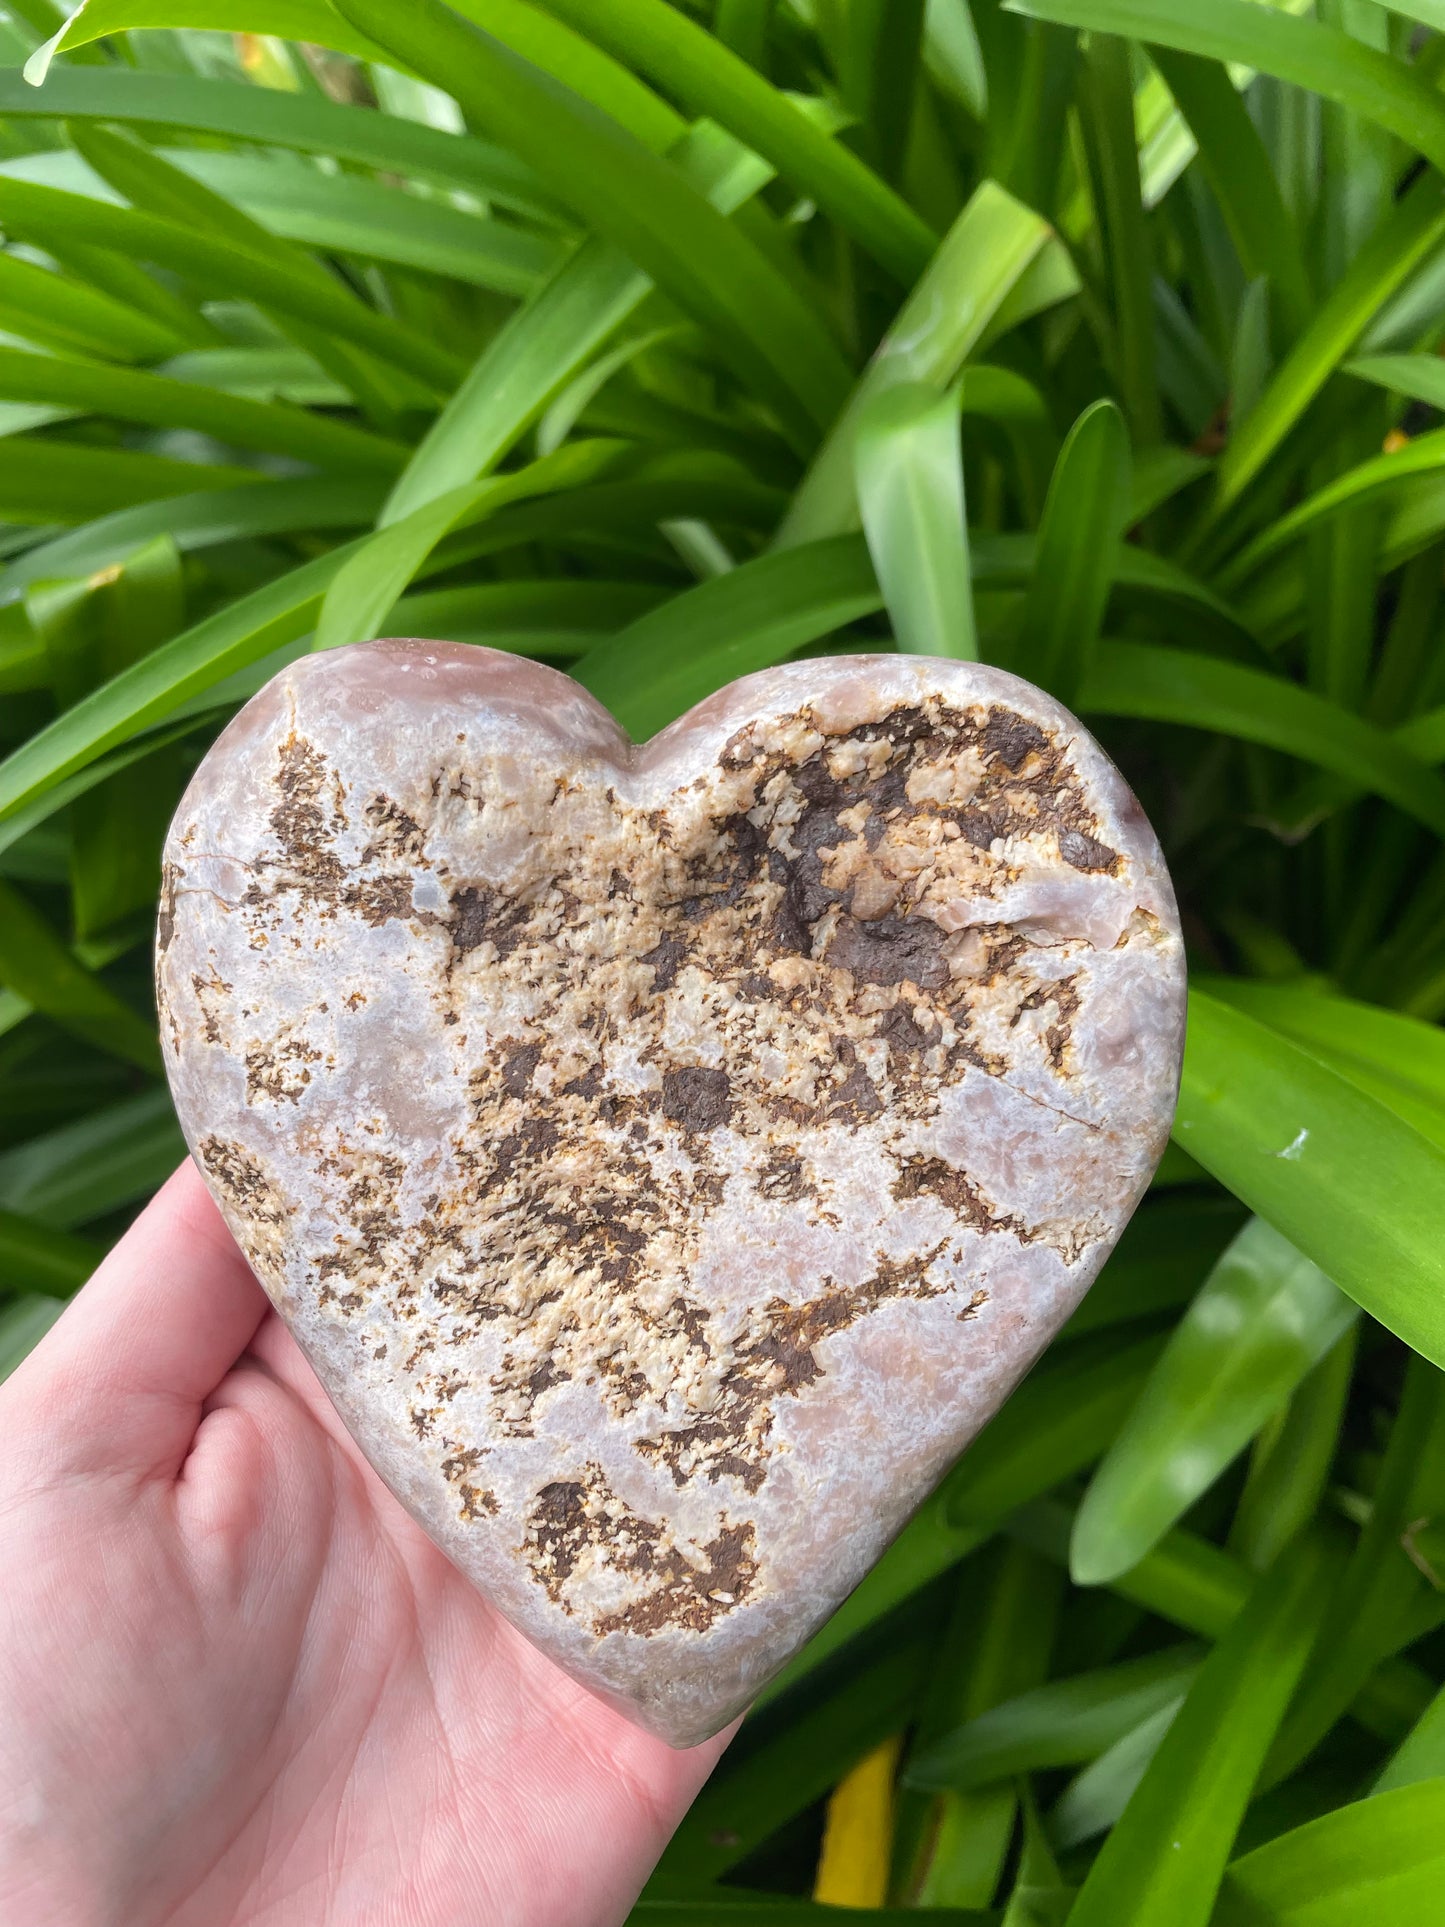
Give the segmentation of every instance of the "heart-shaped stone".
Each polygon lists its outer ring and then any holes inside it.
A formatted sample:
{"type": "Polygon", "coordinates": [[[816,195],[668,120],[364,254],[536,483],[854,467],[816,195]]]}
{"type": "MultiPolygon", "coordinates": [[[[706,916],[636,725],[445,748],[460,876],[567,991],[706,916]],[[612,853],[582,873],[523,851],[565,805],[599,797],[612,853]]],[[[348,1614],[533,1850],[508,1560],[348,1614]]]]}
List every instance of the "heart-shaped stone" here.
{"type": "Polygon", "coordinates": [[[180,1120],[222,1213],[370,1461],[435,1541],[512,1621],[578,1679],[678,1746],[698,1742],[733,1716],[848,1593],[1078,1303],[1146,1186],[1172,1119],[1183,1028],[1185,970],[1173,896],[1155,839],[1127,787],[1080,723],[1033,686],[980,665],[893,656],[804,661],[740,680],[637,749],[591,697],[561,673],[478,647],[388,641],[310,657],[283,671],[227,728],[184,796],[167,849],[157,968],[164,1045],[180,1120]]]}

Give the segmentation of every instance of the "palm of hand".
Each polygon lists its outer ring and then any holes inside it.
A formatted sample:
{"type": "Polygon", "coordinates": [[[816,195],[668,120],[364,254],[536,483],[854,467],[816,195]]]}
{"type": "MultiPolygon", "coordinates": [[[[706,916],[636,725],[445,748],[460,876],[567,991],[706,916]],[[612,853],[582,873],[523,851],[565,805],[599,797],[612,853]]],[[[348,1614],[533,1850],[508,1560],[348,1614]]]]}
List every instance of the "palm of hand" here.
{"type": "Polygon", "coordinates": [[[284,1328],[270,1311],[189,1165],[179,1173],[0,1397],[6,1461],[0,1479],[0,1917],[42,1927],[352,1927],[600,1927],[619,1921],[723,1743],[680,1755],[638,1731],[559,1673],[485,1604],[415,1526],[361,1458],[284,1328]]]}

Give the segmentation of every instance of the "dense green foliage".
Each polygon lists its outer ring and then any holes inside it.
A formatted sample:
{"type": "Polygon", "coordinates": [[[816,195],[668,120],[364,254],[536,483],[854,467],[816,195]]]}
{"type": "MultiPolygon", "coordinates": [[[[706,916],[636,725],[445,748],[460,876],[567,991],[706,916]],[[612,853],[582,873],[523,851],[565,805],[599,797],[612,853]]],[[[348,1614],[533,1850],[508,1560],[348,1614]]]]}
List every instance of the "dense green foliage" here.
{"type": "Polygon", "coordinates": [[[89,0],[46,62],[51,0],[13,0],[0,29],[0,1371],[24,1353],[183,1150],[160,1078],[147,976],[161,834],[189,771],[228,715],[290,657],[381,633],[482,641],[568,666],[643,735],[734,675],[800,653],[879,647],[982,657],[1036,678],[1082,711],[1130,775],[1165,841],[1186,916],[1196,987],[1175,1147],[1104,1277],[1033,1375],[845,1608],[764,1699],[665,1858],[637,1921],[770,1924],[832,1917],[811,1899],[828,1794],[879,1743],[903,1735],[897,1800],[828,1842],[831,1894],[891,1852],[893,1906],[1021,1927],[1425,1926],[1445,1909],[1445,1038],[1445,362],[1445,3],[1426,0],[692,0],[89,0]]]}

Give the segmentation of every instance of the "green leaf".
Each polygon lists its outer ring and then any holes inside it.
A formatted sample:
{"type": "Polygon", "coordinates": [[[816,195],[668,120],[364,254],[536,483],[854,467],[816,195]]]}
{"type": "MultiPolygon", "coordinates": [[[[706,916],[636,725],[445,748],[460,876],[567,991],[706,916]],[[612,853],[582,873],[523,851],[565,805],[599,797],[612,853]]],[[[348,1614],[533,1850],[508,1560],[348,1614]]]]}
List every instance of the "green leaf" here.
{"type": "Polygon", "coordinates": [[[1176,1705],[1198,1669],[1203,1649],[1191,1643],[1055,1681],[1000,1704],[952,1730],[907,1765],[907,1780],[920,1787],[966,1789],[1020,1774],[1080,1764],[1097,1757],[1163,1707],[1176,1705]]]}
{"type": "Polygon", "coordinates": [[[1389,1107],[1445,1151],[1445,1032],[1413,1017],[1328,993],[1323,987],[1301,987],[1235,979],[1209,980],[1205,988],[1309,1050],[1370,1095],[1389,1107]]]}
{"type": "Polygon", "coordinates": [[[1113,295],[1113,374],[1136,441],[1144,447],[1161,440],[1162,426],[1155,360],[1155,328],[1150,234],[1142,206],[1128,51],[1122,42],[1106,33],[1091,33],[1084,51],[1078,106],[1094,205],[1105,245],[1113,295]]]}
{"type": "Polygon", "coordinates": [[[1367,1521],[1347,1566],[1333,1587],[1316,1657],[1272,1749],[1267,1768],[1272,1779],[1281,1779],[1296,1769],[1335,1724],[1376,1666],[1404,1641],[1412,1605],[1427,1593],[1427,1582],[1412,1557],[1411,1537],[1445,1510],[1445,1379],[1432,1364],[1412,1358],[1367,1521]]]}
{"type": "Polygon", "coordinates": [[[692,114],[708,116],[765,159],[791,184],[810,196],[887,269],[906,285],[922,271],[938,239],[907,203],[842,144],[826,137],[787,95],[776,90],[749,65],[663,0],[611,0],[603,7],[590,0],[544,0],[548,11],[561,17],[623,61],[645,72],[692,114]]]}
{"type": "Polygon", "coordinates": [[[785,547],[840,534],[858,526],[854,473],[854,445],[863,416],[880,390],[896,385],[920,384],[942,393],[954,383],[968,355],[986,339],[987,329],[1045,247],[1050,235],[1045,221],[992,182],[984,181],[970,198],[880,344],[838,420],[831,427],[778,535],[778,546],[785,547]]]}
{"type": "Polygon", "coordinates": [[[1218,1263],[1173,1335],[1128,1418],[1093,1476],[1075,1521],[1070,1563],[1077,1585],[1104,1584],[1136,1563],[1209,1487],[1352,1322],[1356,1309],[1322,1272],[1268,1224],[1256,1218],[1240,1232],[1218,1263]]]}
{"type": "Polygon", "coordinates": [[[1425,404],[1440,411],[1445,411],[1445,363],[1435,354],[1387,354],[1356,357],[1343,364],[1342,372],[1383,387],[1390,392],[1425,404]]]}
{"type": "Polygon", "coordinates": [[[1289,335],[1300,334],[1310,319],[1312,307],[1310,280],[1294,225],[1286,208],[1265,145],[1240,94],[1223,65],[1158,47],[1153,58],[1197,141],[1201,167],[1219,203],[1247,275],[1267,280],[1289,335]]]}
{"type": "MultiPolygon", "coordinates": [[[[932,1751],[941,1736],[959,1721],[970,1722],[1039,1685],[1047,1676],[1063,1591],[1062,1575],[1026,1548],[1004,1541],[993,1546],[959,1576],[947,1629],[935,1652],[932,1675],[924,1691],[908,1759],[932,1751]]],[[[1014,1832],[1018,1796],[1011,1785],[981,1781],[965,1789],[946,1788],[936,1799],[918,1790],[907,1768],[895,1822],[894,1890],[918,1907],[987,1905],[996,1890],[1014,1832]]]]}
{"type": "Polygon", "coordinates": [[[1060,1795],[1049,1816],[1049,1836],[1061,1852],[1110,1829],[1127,1807],[1184,1700],[1181,1691],[1119,1738],[1076,1774],[1060,1795]]]}
{"type": "MultiPolygon", "coordinates": [[[[76,359],[28,353],[0,346],[0,398],[55,403],[70,409],[158,427],[192,429],[238,446],[286,454],[324,468],[394,473],[406,458],[406,447],[352,425],[280,403],[251,401],[197,384],[133,370],[87,364],[76,359]]],[[[204,471],[191,475],[191,486],[205,482],[204,471]]]]}
{"type": "Polygon", "coordinates": [[[1130,527],[1144,520],[1157,509],[1211,470],[1210,460],[1192,451],[1163,443],[1135,454],[1132,464],[1132,479],[1126,525],[1130,527]]]}
{"type": "MultiPolygon", "coordinates": [[[[86,124],[72,129],[69,136],[91,171],[140,212],[184,228],[223,249],[234,250],[264,265],[274,289],[278,284],[307,301],[329,303],[338,291],[334,278],[308,255],[274,235],[240,209],[158,154],[128,132],[86,124]]],[[[386,420],[396,412],[409,386],[375,365],[332,329],[317,328],[283,299],[279,305],[265,297],[265,278],[255,277],[257,304],[376,418],[386,420]]],[[[370,309],[362,308],[363,316],[373,320],[370,309]]]]}
{"type": "MultiPolygon", "coordinates": [[[[180,555],[168,536],[158,536],[117,567],[87,577],[33,588],[25,602],[29,620],[45,647],[52,687],[59,705],[67,707],[171,637],[184,626],[184,593],[180,555]]],[[[161,850],[167,826],[189,770],[173,756],[116,774],[103,790],[76,799],[69,811],[71,902],[76,936],[86,940],[152,908],[159,882],[161,850]]]]}
{"type": "Polygon", "coordinates": [[[1356,1302],[1427,1357],[1445,1363],[1445,1266],[1438,1231],[1445,1205],[1445,1156],[1385,1106],[1286,1037],[1197,989],[1192,994],[1176,1136],[1193,1157],[1316,1263],[1356,1302]]]}
{"type": "Polygon", "coordinates": [[[0,983],[60,1025],[99,1047],[149,1071],[160,1071],[159,1048],[154,1030],[93,973],[82,966],[33,906],[10,885],[0,881],[0,983]]]}
{"type": "Polygon", "coordinates": [[[559,205],[520,161],[488,143],[375,111],[339,104],[318,93],[296,94],[198,77],[145,72],[120,66],[82,68],[54,66],[39,89],[13,71],[0,70],[0,117],[10,120],[40,116],[182,129],[311,153],[466,190],[529,215],[558,219],[559,205]]]}
{"type": "Polygon", "coordinates": [[[327,589],[317,627],[315,647],[320,650],[370,638],[437,544],[454,529],[477,522],[509,503],[585,485],[615,467],[626,446],[609,440],[572,444],[513,473],[464,486],[434,498],[360,544],[337,571],[327,589]]]}
{"type": "Polygon", "coordinates": [[[1101,643],[1096,664],[1079,698],[1084,712],[1138,717],[1216,731],[1285,752],[1331,771],[1391,801],[1439,834],[1445,834],[1445,789],[1434,771],[1406,756],[1390,736],[1320,696],[1281,677],[1245,666],[1183,651],[1125,642],[1101,643]]]}
{"type": "Polygon", "coordinates": [[[643,582],[556,579],[510,580],[411,592],[401,598],[383,620],[389,631],[399,635],[482,643],[545,658],[579,656],[605,635],[655,608],[666,593],[657,586],[643,582]]]}
{"type": "Polygon", "coordinates": [[[1445,1688],[1441,1688],[1374,1782],[1372,1793],[1381,1794],[1427,1780],[1440,1778],[1445,1767],[1445,1688]]]}
{"type": "Polygon", "coordinates": [[[236,669],[261,658],[312,628],[330,579],[354,550],[353,545],[332,551],[235,600],[119,674],[28,739],[0,765],[0,820],[17,811],[49,787],[104,753],[164,719],[193,696],[213,686],[236,669]]]}
{"type": "Polygon", "coordinates": [[[48,349],[123,361],[143,359],[172,352],[182,341],[174,332],[100,290],[8,253],[0,253],[0,327],[48,349]]]}
{"type": "Polygon", "coordinates": [[[907,653],[977,659],[959,430],[959,397],[914,383],[880,389],[858,419],[855,444],[856,487],[867,543],[899,649],[907,653]]]}
{"type": "Polygon", "coordinates": [[[325,0],[83,0],[55,34],[26,64],[26,77],[32,86],[41,86],[56,55],[109,36],[144,28],[201,28],[207,30],[235,29],[268,34],[284,39],[316,40],[367,59],[377,58],[378,48],[340,23],[328,23],[325,0]]]}
{"type": "Polygon", "coordinates": [[[1445,1778],[1433,1778],[1345,1806],[1281,1836],[1231,1864],[1222,1887],[1213,1927],[1364,1927],[1422,1927],[1437,1908],[1445,1869],[1445,1778]]]}
{"type": "Polygon", "coordinates": [[[924,0],[851,0],[838,61],[844,101],[859,124],[859,137],[882,176],[895,181],[902,169],[914,101],[923,31],[924,0]]]}
{"type": "MultiPolygon", "coordinates": [[[[1445,240],[1445,186],[1435,174],[1425,174],[1409,189],[1363,245],[1274,376],[1257,404],[1231,437],[1218,466],[1218,508],[1235,501],[1284,441],[1383,305],[1445,240]]],[[[1355,49],[1361,58],[1369,50],[1355,49]]]]}
{"type": "Polygon", "coordinates": [[[184,721],[153,733],[94,761],[65,780],[43,790],[26,804],[0,821],[0,853],[4,852],[72,802],[122,770],[179,740],[196,726],[194,721],[184,721]]]}
{"type": "Polygon", "coordinates": [[[675,168],[498,41],[434,0],[414,0],[403,15],[383,0],[340,0],[346,17],[384,41],[391,53],[456,94],[468,116],[498,134],[595,227],[710,331],[740,374],[768,395],[783,422],[805,447],[834,414],[849,382],[846,364],[790,281],[675,168]]]}
{"type": "Polygon", "coordinates": [[[1000,1927],[1063,1927],[1073,1898],[1073,1890],[1063,1884],[1031,1795],[1026,1794],[1024,1800],[1024,1838],[1014,1885],[1000,1927]]]}
{"type": "Polygon", "coordinates": [[[608,707],[638,741],[655,732],[708,693],[734,677],[785,659],[798,649],[879,608],[882,599],[866,549],[856,538],[845,536],[761,557],[676,597],[588,653],[575,670],[578,679],[608,707]]]}
{"type": "Polygon", "coordinates": [[[1320,1508],[1337,1450],[1356,1360],[1357,1329],[1350,1329],[1300,1383],[1286,1407],[1265,1426],[1255,1442],[1248,1477],[1230,1528],[1229,1549],[1257,1572],[1270,1566],[1286,1544],[1305,1528],[1320,1508]]]}
{"type": "MultiPolygon", "coordinates": [[[[91,572],[112,566],[158,535],[168,536],[183,553],[254,538],[346,529],[370,523],[384,496],[383,487],[371,477],[269,481],[258,476],[241,488],[203,489],[136,508],[119,509],[53,539],[39,542],[0,571],[0,597],[12,597],[40,581],[91,572]]],[[[186,465],[196,469],[194,483],[205,483],[198,465],[186,465]]]]}
{"type": "Polygon", "coordinates": [[[0,221],[10,232],[44,248],[52,236],[128,252],[213,291],[255,301],[294,321],[371,353],[381,361],[446,393],[463,372],[458,358],[422,333],[374,310],[344,291],[339,281],[318,268],[315,275],[276,258],[277,241],[264,251],[237,238],[198,231],[196,226],[12,178],[0,177],[0,221]]]}
{"type": "Polygon", "coordinates": [[[1115,575],[1130,497],[1130,447],[1122,415],[1110,400],[1093,403],[1075,422],[1058,457],[1043,513],[1022,627],[1008,665],[1071,705],[1090,678],[1098,635],[1115,575]]]}
{"type": "Polygon", "coordinates": [[[10,521],[40,525],[86,522],[136,503],[187,494],[198,489],[227,489],[246,482],[249,472],[243,468],[175,460],[162,456],[21,437],[8,440],[0,467],[0,515],[10,521]]]}
{"type": "Polygon", "coordinates": [[[1266,528],[1235,558],[1221,578],[1226,587],[1236,592],[1251,572],[1324,522],[1393,490],[1407,486],[1416,477],[1445,468],[1445,428],[1415,438],[1405,448],[1374,456],[1352,467],[1266,528]]]}
{"type": "MultiPolygon", "coordinates": [[[[486,474],[500,462],[552,400],[646,299],[654,285],[623,249],[595,237],[583,243],[536,295],[495,333],[419,445],[384,508],[383,524],[400,519],[440,493],[486,474]]],[[[722,213],[732,212],[763,184],[767,176],[751,156],[704,125],[685,134],[671,155],[678,167],[722,213]]]]}
{"type": "Polygon", "coordinates": [[[23,1215],[43,1227],[68,1231],[153,1193],[187,1154],[168,1093],[157,1089],[122,1101],[0,1153],[0,1210],[23,1215]]]}
{"type": "MultiPolygon", "coordinates": [[[[10,1375],[46,1333],[64,1309],[64,1302],[59,1298],[28,1292],[0,1310],[0,1383],[10,1375]]],[[[0,1219],[0,1279],[23,1277],[25,1260],[9,1249],[9,1228],[6,1220],[0,1219]],[[11,1258],[19,1258],[15,1271],[11,1270],[11,1258]]],[[[87,1262],[78,1256],[70,1267],[65,1281],[68,1286],[82,1282],[90,1266],[80,1272],[80,1264],[87,1262]]],[[[57,1257],[57,1268],[65,1270],[65,1261],[57,1257]]],[[[24,1235],[22,1231],[19,1235],[23,1247],[24,1235]]]]}
{"type": "Polygon", "coordinates": [[[268,232],[314,249],[399,264],[517,297],[529,296],[558,262],[559,238],[456,208],[350,174],[325,175],[299,159],[265,159],[250,155],[171,150],[164,158],[256,220],[268,232]]]}
{"type": "Polygon", "coordinates": [[[1445,164],[1445,101],[1405,64],[1339,30],[1246,0],[1210,0],[1207,8],[1192,7],[1187,0],[1006,0],[1006,11],[1101,33],[1112,33],[1217,60],[1239,62],[1333,100],[1392,133],[1439,165],[1445,164]]]}
{"type": "Polygon", "coordinates": [[[1327,1567],[1320,1545],[1311,1541],[1291,1550],[1258,1582],[1238,1617],[1209,1654],[1121,1818],[1099,1851],[1070,1914],[1070,1927],[1205,1927],[1256,1774],[1306,1659],[1325,1604],[1327,1567]]]}

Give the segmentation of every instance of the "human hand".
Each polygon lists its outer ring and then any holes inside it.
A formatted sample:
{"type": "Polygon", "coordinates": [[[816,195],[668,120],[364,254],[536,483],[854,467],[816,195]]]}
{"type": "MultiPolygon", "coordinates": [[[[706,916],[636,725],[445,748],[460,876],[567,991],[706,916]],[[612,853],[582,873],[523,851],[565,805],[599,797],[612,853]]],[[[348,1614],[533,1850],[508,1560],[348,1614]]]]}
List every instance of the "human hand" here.
{"type": "Polygon", "coordinates": [[[681,1754],[634,1728],[546,1661],[458,1575],[370,1470],[255,1281],[189,1162],[175,1175],[0,1395],[0,1919],[32,1927],[595,1927],[620,1921],[726,1739],[681,1754]]]}

